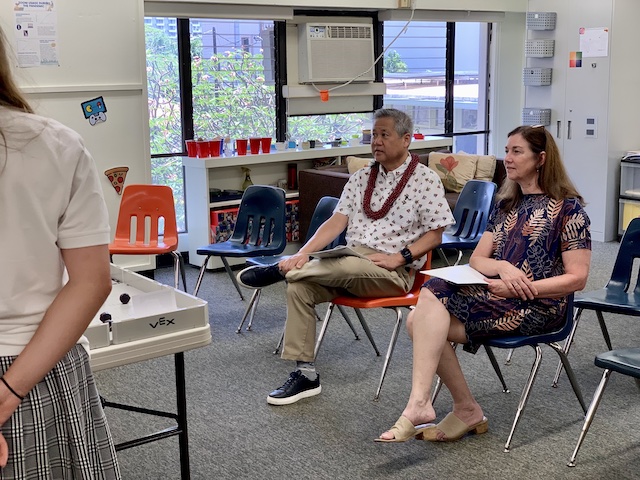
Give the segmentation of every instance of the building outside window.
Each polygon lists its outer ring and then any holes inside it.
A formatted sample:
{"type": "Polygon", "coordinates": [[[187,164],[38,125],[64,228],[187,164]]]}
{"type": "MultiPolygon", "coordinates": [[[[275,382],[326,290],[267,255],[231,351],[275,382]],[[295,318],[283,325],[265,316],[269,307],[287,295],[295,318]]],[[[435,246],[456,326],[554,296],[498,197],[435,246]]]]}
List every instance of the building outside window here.
{"type": "Polygon", "coordinates": [[[454,136],[454,150],[463,150],[468,153],[485,153],[486,133],[470,134],[474,132],[486,132],[486,102],[487,95],[486,72],[488,55],[487,36],[488,24],[469,22],[450,24],[443,22],[413,22],[407,27],[406,32],[389,45],[406,25],[405,21],[389,21],[384,23],[384,47],[389,47],[384,58],[384,81],[388,88],[384,100],[385,106],[401,109],[412,117],[417,131],[426,135],[450,134],[454,136]],[[448,73],[453,79],[453,108],[451,125],[447,126],[446,98],[448,73]],[[447,72],[447,28],[454,28],[455,44],[449,47],[454,49],[452,72],[447,72]]]}

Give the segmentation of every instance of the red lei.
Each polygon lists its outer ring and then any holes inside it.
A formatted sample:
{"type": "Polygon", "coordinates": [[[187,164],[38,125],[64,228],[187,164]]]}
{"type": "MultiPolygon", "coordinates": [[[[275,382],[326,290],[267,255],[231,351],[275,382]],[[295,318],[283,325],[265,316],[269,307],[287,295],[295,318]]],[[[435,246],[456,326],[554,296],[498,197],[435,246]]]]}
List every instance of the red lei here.
{"type": "Polygon", "coordinates": [[[380,166],[378,162],[374,163],[371,169],[363,199],[363,209],[366,216],[374,220],[378,220],[387,215],[394,203],[401,194],[409,179],[414,172],[419,162],[419,157],[415,154],[411,154],[411,160],[399,182],[383,205],[380,210],[374,212],[371,206],[371,200],[380,166]]]}

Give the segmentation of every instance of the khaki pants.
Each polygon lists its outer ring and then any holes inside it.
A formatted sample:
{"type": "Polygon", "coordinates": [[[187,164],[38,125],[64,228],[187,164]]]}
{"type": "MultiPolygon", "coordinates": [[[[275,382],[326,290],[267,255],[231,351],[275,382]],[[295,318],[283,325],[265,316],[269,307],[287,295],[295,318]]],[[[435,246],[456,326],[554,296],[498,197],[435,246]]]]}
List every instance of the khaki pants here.
{"type": "MultiPolygon", "coordinates": [[[[291,360],[313,362],[316,336],[316,323],[315,306],[347,293],[360,297],[382,297],[402,295],[410,290],[413,280],[413,273],[403,266],[393,271],[389,271],[372,263],[368,260],[353,256],[346,256],[338,258],[312,260],[299,269],[295,269],[287,273],[287,316],[283,349],[281,358],[291,360]]],[[[363,254],[377,253],[373,249],[357,246],[356,251],[363,254]]]]}

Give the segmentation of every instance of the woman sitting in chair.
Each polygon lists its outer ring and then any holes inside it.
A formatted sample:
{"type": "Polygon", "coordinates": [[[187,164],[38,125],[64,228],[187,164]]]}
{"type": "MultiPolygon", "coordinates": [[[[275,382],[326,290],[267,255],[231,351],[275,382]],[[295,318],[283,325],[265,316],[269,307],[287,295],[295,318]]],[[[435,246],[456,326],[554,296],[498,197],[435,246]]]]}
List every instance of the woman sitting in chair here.
{"type": "Polygon", "coordinates": [[[488,428],[487,420],[468,387],[451,342],[464,344],[465,350],[475,353],[485,339],[499,336],[540,334],[554,331],[563,326],[568,294],[584,288],[588,274],[591,254],[590,221],[583,208],[583,200],[569,179],[561,160],[556,143],[543,126],[521,126],[509,133],[504,162],[508,176],[500,191],[486,230],[470,258],[470,265],[486,277],[488,285],[457,286],[434,277],[424,284],[417,306],[408,318],[407,329],[413,341],[412,388],[408,402],[398,422],[376,440],[386,442],[402,442],[414,437],[431,441],[455,441],[470,433],[485,433],[488,428]],[[453,410],[438,425],[428,424],[437,418],[431,402],[431,386],[436,373],[450,391],[453,399],[453,410]]]}

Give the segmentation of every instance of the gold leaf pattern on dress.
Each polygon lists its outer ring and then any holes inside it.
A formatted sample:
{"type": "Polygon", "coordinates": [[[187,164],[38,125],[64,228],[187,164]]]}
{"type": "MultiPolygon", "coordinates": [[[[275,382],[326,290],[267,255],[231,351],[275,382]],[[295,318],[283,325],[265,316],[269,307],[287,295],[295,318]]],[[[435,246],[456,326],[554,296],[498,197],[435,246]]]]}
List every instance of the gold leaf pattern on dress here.
{"type": "Polygon", "coordinates": [[[559,215],[561,214],[564,203],[562,200],[550,199],[547,208],[548,215],[550,219],[554,219],[559,215]]]}
{"type": "Polygon", "coordinates": [[[535,243],[541,230],[544,230],[544,225],[546,222],[545,213],[544,209],[535,209],[532,213],[529,218],[525,223],[522,229],[522,235],[531,239],[530,244],[535,243]]]}
{"type": "Polygon", "coordinates": [[[565,223],[563,235],[564,236],[564,240],[569,241],[577,238],[579,234],[583,229],[585,223],[584,216],[575,214],[567,217],[565,223]]]}
{"type": "Polygon", "coordinates": [[[505,227],[504,231],[508,232],[510,231],[516,226],[518,217],[518,213],[515,209],[507,215],[504,222],[505,227]]]}
{"type": "Polygon", "coordinates": [[[525,260],[520,268],[522,272],[526,275],[527,279],[531,281],[534,281],[534,276],[529,263],[528,259],[525,259],[525,260]]]}
{"type": "Polygon", "coordinates": [[[495,329],[501,331],[512,331],[517,329],[522,322],[523,318],[526,316],[527,310],[519,310],[517,311],[509,312],[493,324],[495,329]]]}

